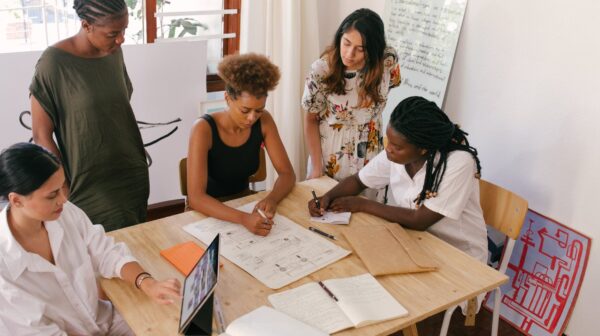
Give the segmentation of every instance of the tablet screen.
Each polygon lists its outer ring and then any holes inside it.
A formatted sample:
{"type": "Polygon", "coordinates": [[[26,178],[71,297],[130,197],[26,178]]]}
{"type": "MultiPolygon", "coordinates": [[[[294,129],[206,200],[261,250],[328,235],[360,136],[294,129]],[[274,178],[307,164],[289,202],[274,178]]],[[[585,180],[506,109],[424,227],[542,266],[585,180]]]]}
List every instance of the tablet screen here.
{"type": "Polygon", "coordinates": [[[179,328],[181,333],[193,318],[196,313],[202,306],[208,297],[213,291],[217,284],[218,268],[219,242],[219,235],[217,235],[205,251],[192,270],[189,275],[185,278],[179,328]]]}

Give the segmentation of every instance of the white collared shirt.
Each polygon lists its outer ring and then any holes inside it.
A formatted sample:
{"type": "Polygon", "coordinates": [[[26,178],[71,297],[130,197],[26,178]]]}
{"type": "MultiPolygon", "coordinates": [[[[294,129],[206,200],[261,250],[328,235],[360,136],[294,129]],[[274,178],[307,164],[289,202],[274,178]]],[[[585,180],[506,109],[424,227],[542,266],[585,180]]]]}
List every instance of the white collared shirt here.
{"type": "Polygon", "coordinates": [[[0,335],[104,335],[109,331],[113,317],[112,306],[107,302],[98,299],[96,274],[106,278],[120,277],[121,268],[128,262],[136,261],[125,244],[114,242],[113,238],[106,236],[102,225],[93,225],[83,211],[71,203],[67,202],[59,219],[45,223],[55,263],[55,266],[37,254],[27,252],[15,239],[11,232],[7,222],[8,206],[0,213],[0,335]]]}
{"type": "MultiPolygon", "coordinates": [[[[476,172],[475,161],[469,152],[456,150],[449,153],[447,161],[447,167],[437,192],[437,196],[425,200],[424,204],[427,208],[444,216],[441,220],[429,227],[427,231],[433,234],[484,263],[487,261],[487,234],[479,199],[479,181],[474,176],[476,172]]],[[[389,184],[389,190],[392,194],[395,204],[401,207],[415,209],[414,200],[422,190],[426,171],[426,164],[411,178],[407,173],[404,165],[395,163],[387,159],[386,151],[382,151],[362,169],[359,172],[359,178],[364,185],[373,188],[382,188],[389,184]]],[[[440,158],[438,153],[436,161],[440,158]]]]}

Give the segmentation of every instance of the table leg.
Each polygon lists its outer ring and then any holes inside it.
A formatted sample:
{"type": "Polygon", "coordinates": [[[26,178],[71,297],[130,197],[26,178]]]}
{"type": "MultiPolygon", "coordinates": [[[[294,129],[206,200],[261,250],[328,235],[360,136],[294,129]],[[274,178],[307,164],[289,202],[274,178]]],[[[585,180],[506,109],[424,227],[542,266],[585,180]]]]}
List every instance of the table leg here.
{"type": "Polygon", "coordinates": [[[415,324],[412,325],[402,330],[404,336],[418,336],[418,334],[417,325],[415,324]]]}
{"type": "Polygon", "coordinates": [[[473,326],[475,325],[475,321],[477,306],[477,297],[476,297],[469,300],[467,306],[467,313],[465,319],[465,326],[473,326]]]}

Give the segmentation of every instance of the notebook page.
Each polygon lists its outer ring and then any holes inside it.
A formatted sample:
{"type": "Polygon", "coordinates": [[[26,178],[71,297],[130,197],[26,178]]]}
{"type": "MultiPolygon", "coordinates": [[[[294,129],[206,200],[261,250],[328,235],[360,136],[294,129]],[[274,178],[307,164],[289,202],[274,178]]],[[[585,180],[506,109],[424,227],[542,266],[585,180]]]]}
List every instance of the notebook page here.
{"type": "Polygon", "coordinates": [[[326,211],[323,216],[317,217],[311,217],[311,221],[327,224],[349,224],[352,213],[350,212],[340,212],[338,213],[330,211],[326,211]]]}
{"type": "Polygon", "coordinates": [[[365,274],[353,277],[336,279],[331,279],[324,281],[325,285],[337,296],[339,306],[355,326],[361,326],[408,315],[407,311],[370,273],[365,274]]]}
{"type": "Polygon", "coordinates": [[[290,336],[327,336],[327,334],[289,316],[266,306],[261,306],[253,311],[234,320],[226,329],[226,333],[220,335],[239,336],[279,336],[283,335],[290,336]]]}
{"type": "Polygon", "coordinates": [[[268,299],[275,309],[328,333],[332,333],[355,326],[341,310],[333,299],[327,295],[325,291],[315,282],[312,282],[293,289],[270,295],[268,299]]]}

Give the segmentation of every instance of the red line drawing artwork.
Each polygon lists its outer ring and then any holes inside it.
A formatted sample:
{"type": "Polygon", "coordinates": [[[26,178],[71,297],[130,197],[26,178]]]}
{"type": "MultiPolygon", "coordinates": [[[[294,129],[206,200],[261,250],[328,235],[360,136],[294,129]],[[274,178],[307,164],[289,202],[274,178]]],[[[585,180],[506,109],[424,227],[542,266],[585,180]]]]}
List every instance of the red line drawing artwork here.
{"type": "MultiPolygon", "coordinates": [[[[585,273],[591,242],[589,238],[555,221],[533,211],[529,210],[519,237],[515,245],[507,270],[509,282],[502,286],[502,296],[500,308],[500,316],[524,334],[538,336],[562,335],[578,294],[585,273]]],[[[493,291],[484,304],[489,310],[493,309],[493,291]]]]}

